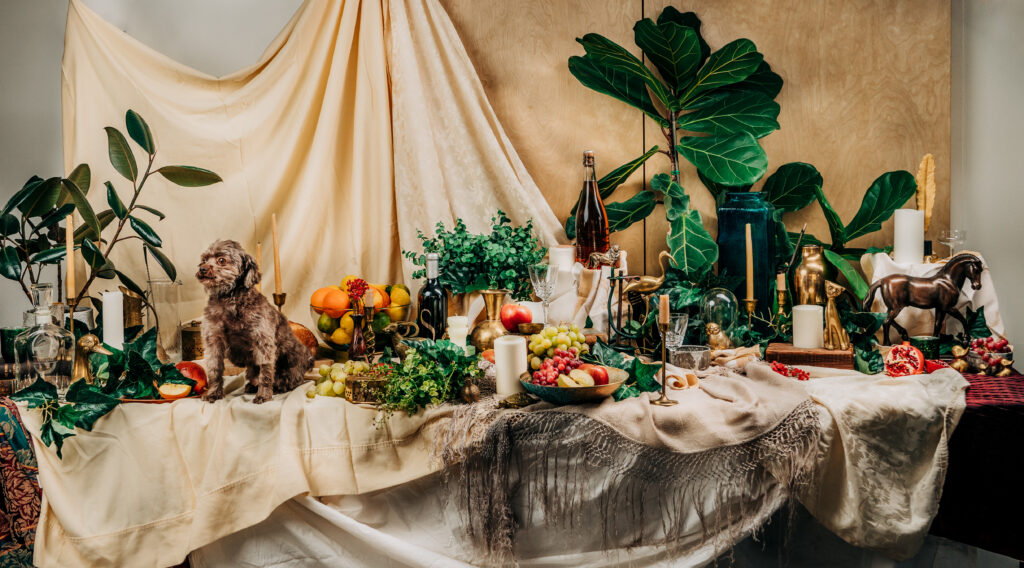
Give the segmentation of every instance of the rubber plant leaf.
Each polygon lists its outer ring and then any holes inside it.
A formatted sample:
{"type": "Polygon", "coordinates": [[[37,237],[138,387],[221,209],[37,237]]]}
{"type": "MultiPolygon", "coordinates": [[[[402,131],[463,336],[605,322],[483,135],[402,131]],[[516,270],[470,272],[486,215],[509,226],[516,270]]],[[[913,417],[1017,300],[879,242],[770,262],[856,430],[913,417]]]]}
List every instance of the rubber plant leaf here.
{"type": "Polygon", "coordinates": [[[839,270],[847,280],[855,296],[861,301],[866,297],[869,287],[863,278],[850,263],[847,259],[835,252],[829,249],[823,249],[823,254],[826,260],[839,270]]]}
{"type": "Polygon", "coordinates": [[[175,266],[167,256],[157,248],[152,246],[147,243],[146,246],[149,252],[154,256],[161,267],[167,275],[172,281],[176,280],[177,275],[175,266]]]}
{"type": "Polygon", "coordinates": [[[822,176],[813,165],[800,162],[792,162],[781,166],[767,178],[762,190],[765,199],[769,202],[778,210],[785,212],[795,212],[805,207],[814,201],[823,183],[822,176]]]}
{"type": "Polygon", "coordinates": [[[859,237],[881,229],[882,223],[889,219],[895,210],[905,204],[916,192],[916,184],[913,175],[906,171],[891,171],[883,174],[876,179],[868,189],[856,214],[845,229],[845,242],[851,241],[859,237]]]}
{"type": "Polygon", "coordinates": [[[596,63],[633,77],[642,81],[650,91],[665,107],[670,108],[674,105],[674,99],[671,95],[668,88],[635,56],[621,46],[599,34],[589,33],[576,40],[585,48],[587,54],[596,63]]]}
{"type": "Polygon", "coordinates": [[[700,66],[701,62],[700,45],[697,32],[692,28],[670,21],[656,23],[650,19],[641,19],[633,27],[635,42],[659,72],[673,92],[687,83],[700,66]]]}
{"type": "Polygon", "coordinates": [[[568,66],[571,73],[585,86],[595,91],[611,96],[640,110],[663,127],[667,127],[669,123],[658,111],[654,106],[644,81],[631,74],[621,72],[613,68],[598,64],[589,56],[574,56],[569,59],[568,66]]]}
{"type": "Polygon", "coordinates": [[[740,38],[727,44],[717,51],[711,54],[707,61],[696,75],[694,83],[685,90],[678,98],[678,105],[684,108],[699,95],[717,88],[737,83],[749,77],[757,68],[763,60],[763,55],[758,52],[754,43],[747,38],[740,38]]]}
{"type": "Polygon", "coordinates": [[[780,110],[779,104],[759,92],[715,92],[706,98],[702,107],[692,112],[682,115],[677,122],[678,127],[685,130],[716,135],[725,135],[743,132],[749,133],[756,138],[761,138],[780,128],[777,120],[780,110]]]}
{"type": "Polygon", "coordinates": [[[145,151],[152,156],[156,150],[151,131],[148,125],[140,115],[134,111],[129,109],[126,113],[126,126],[130,137],[145,151]]]}
{"type": "Polygon", "coordinates": [[[22,263],[16,248],[12,246],[8,246],[0,249],[0,275],[11,280],[19,280],[22,275],[22,263]]]}
{"type": "Polygon", "coordinates": [[[142,209],[151,213],[157,216],[160,220],[164,220],[166,216],[163,212],[151,207],[143,205],[136,205],[136,209],[142,209]]]}
{"type": "Polygon", "coordinates": [[[20,221],[13,215],[8,213],[0,217],[0,235],[7,236],[17,233],[20,229],[20,221]]]}
{"type": "Polygon", "coordinates": [[[111,163],[115,170],[127,179],[133,182],[137,179],[138,169],[136,161],[132,150],[123,134],[117,129],[113,127],[105,127],[108,143],[108,155],[111,163]]]}
{"type": "MultiPolygon", "coordinates": [[[[75,230],[74,237],[75,242],[79,243],[85,240],[98,240],[100,237],[100,233],[96,232],[93,228],[87,225],[82,225],[75,230]]],[[[108,226],[116,217],[113,211],[108,209],[99,213],[96,215],[99,226],[100,232],[108,226]]]]}
{"type": "MultiPolygon", "coordinates": [[[[610,172],[598,180],[598,190],[603,200],[608,199],[617,188],[629,178],[641,165],[658,152],[659,146],[654,146],[642,155],[610,172]]],[[[579,203],[579,197],[571,209],[570,216],[566,219],[565,226],[566,233],[569,240],[575,238],[575,215],[578,209],[579,203]]]]}
{"type": "MultiPolygon", "coordinates": [[[[88,164],[82,163],[77,166],[66,178],[76,185],[87,196],[91,185],[91,171],[88,164]]],[[[62,194],[60,203],[63,204],[71,203],[70,196],[65,190],[62,194]]]]}
{"type": "Polygon", "coordinates": [[[30,260],[32,264],[47,264],[56,263],[64,259],[66,255],[66,247],[62,245],[45,250],[32,256],[30,260]]]}
{"type": "Polygon", "coordinates": [[[212,171],[201,168],[190,166],[173,165],[159,168],[156,172],[162,175],[171,182],[184,187],[201,187],[211,185],[222,181],[221,177],[212,171]]]}
{"type": "Polygon", "coordinates": [[[33,217],[41,217],[52,210],[56,205],[60,196],[61,184],[61,178],[57,177],[53,177],[45,180],[38,184],[34,184],[29,192],[21,202],[18,208],[26,218],[33,217]]]}
{"type": "Polygon", "coordinates": [[[111,183],[108,181],[105,182],[106,190],[107,202],[114,214],[120,219],[124,219],[128,214],[128,210],[118,195],[115,189],[111,183]]]}
{"type": "Polygon", "coordinates": [[[162,241],[155,231],[145,222],[133,216],[129,216],[129,221],[133,229],[146,243],[152,247],[162,247],[162,241]]]}
{"type": "Polygon", "coordinates": [[[115,273],[121,283],[129,290],[141,296],[145,296],[145,293],[140,286],[136,283],[129,277],[123,273],[115,270],[115,273]]]}
{"type": "Polygon", "coordinates": [[[654,211],[656,201],[654,192],[644,190],[625,201],[605,204],[608,220],[609,232],[618,232],[647,217],[654,211]]]}
{"type": "Polygon", "coordinates": [[[20,206],[27,198],[44,180],[36,176],[32,176],[23,186],[23,187],[19,190],[9,199],[0,213],[0,217],[6,216],[16,208],[20,208],[20,206]]]}
{"type": "Polygon", "coordinates": [[[84,225],[97,234],[101,232],[100,222],[85,194],[75,183],[68,179],[63,179],[62,183],[69,196],[71,201],[75,206],[76,211],[83,221],[84,225]]]}
{"type": "Polygon", "coordinates": [[[729,136],[717,137],[682,137],[677,147],[678,151],[709,179],[717,183],[735,186],[754,183],[763,176],[767,168],[767,157],[755,137],[748,133],[737,133],[729,136]]]}
{"type": "Polygon", "coordinates": [[[66,219],[66,217],[75,211],[75,205],[72,203],[68,203],[57,208],[53,209],[43,217],[35,227],[36,231],[40,232],[44,229],[57,224],[66,219]]]}

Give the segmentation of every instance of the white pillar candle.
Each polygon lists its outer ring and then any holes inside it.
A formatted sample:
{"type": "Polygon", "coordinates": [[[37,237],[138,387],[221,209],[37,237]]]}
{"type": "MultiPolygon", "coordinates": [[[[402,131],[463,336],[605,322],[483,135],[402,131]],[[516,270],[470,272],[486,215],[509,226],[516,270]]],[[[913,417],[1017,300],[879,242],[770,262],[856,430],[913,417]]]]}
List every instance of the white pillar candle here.
{"type": "Polygon", "coordinates": [[[524,390],[520,381],[520,376],[527,371],[526,352],[526,340],[523,336],[513,335],[504,335],[494,340],[494,352],[496,371],[496,391],[499,396],[507,396],[524,390]]]}
{"type": "Polygon", "coordinates": [[[103,343],[111,347],[119,350],[123,350],[124,334],[124,324],[123,293],[119,291],[104,291],[102,295],[103,333],[103,343]]]}
{"type": "Polygon", "coordinates": [[[895,262],[901,264],[918,264],[923,262],[924,250],[924,212],[916,209],[899,209],[894,212],[894,242],[893,257],[895,262]]]}
{"type": "Polygon", "coordinates": [[[798,305],[793,307],[792,313],[793,319],[793,345],[798,348],[815,349],[823,347],[823,332],[824,324],[823,307],[816,305],[798,305]]]}
{"type": "Polygon", "coordinates": [[[558,245],[553,246],[548,249],[549,264],[554,265],[562,269],[571,269],[575,261],[575,247],[571,245],[558,245]]]}
{"type": "Polygon", "coordinates": [[[449,338],[449,341],[465,349],[466,345],[466,341],[468,334],[468,327],[462,326],[450,326],[447,330],[449,338]]]}

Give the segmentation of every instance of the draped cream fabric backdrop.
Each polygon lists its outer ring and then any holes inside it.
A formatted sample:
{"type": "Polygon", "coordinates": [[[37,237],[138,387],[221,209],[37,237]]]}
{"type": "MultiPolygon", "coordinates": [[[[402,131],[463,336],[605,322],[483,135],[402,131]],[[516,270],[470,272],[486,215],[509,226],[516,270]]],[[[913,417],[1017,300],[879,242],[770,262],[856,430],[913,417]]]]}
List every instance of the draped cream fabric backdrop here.
{"type": "MultiPolygon", "coordinates": [[[[429,230],[435,222],[464,217],[472,229],[481,230],[499,207],[519,223],[534,218],[543,242],[558,242],[560,226],[502,131],[445,12],[430,0],[393,1],[311,0],[300,9],[255,65],[218,79],[175,62],[114,28],[77,0],[72,0],[68,16],[64,64],[64,152],[66,169],[84,161],[93,167],[94,187],[111,178],[126,200],[130,198],[130,184],[114,172],[108,161],[103,126],[123,124],[124,109],[131,108],[146,118],[155,133],[158,165],[181,163],[212,169],[224,177],[224,183],[203,189],[181,189],[152,177],[140,201],[168,213],[168,221],[154,224],[186,285],[181,317],[198,316],[204,299],[191,274],[200,252],[215,238],[233,238],[253,250],[256,240],[263,240],[265,289],[271,289],[270,214],[278,213],[284,282],[292,318],[304,321],[304,306],[313,289],[338,282],[347,273],[359,274],[374,282],[396,282],[404,279],[400,250],[417,248],[416,229],[429,230]]],[[[119,246],[113,258],[118,267],[141,280],[142,264],[138,247],[131,241],[119,246]]],[[[104,192],[96,189],[89,195],[97,208],[105,202],[104,192]]],[[[406,282],[412,266],[405,263],[406,282]]]]}

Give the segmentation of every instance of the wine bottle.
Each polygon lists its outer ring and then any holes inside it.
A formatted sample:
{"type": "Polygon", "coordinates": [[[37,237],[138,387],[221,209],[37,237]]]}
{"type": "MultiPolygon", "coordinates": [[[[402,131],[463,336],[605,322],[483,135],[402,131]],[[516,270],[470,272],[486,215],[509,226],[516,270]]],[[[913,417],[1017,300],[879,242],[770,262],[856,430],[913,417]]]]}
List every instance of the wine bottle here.
{"type": "Polygon", "coordinates": [[[419,327],[419,336],[429,339],[439,340],[445,333],[448,313],[447,300],[447,291],[441,284],[439,280],[439,254],[430,252],[426,257],[426,282],[418,293],[417,312],[417,323],[419,327]]]}
{"type": "Polygon", "coordinates": [[[596,181],[594,152],[589,150],[584,152],[583,164],[584,168],[584,179],[575,219],[576,237],[576,261],[589,267],[591,253],[606,253],[609,249],[609,234],[608,217],[596,181]]]}

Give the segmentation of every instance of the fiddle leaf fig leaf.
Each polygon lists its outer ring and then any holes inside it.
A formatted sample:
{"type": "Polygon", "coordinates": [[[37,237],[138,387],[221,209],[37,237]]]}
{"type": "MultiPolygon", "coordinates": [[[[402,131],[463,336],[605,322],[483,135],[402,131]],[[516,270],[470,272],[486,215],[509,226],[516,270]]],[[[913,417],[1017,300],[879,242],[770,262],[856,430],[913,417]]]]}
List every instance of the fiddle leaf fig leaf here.
{"type": "Polygon", "coordinates": [[[568,66],[571,73],[585,86],[593,90],[613,97],[640,110],[663,127],[667,127],[669,123],[658,111],[654,106],[652,100],[643,80],[633,75],[622,72],[613,68],[598,64],[589,56],[574,56],[569,59],[568,66]]]}
{"type": "Polygon", "coordinates": [[[650,215],[655,207],[655,193],[645,190],[625,201],[606,204],[609,228],[609,232],[621,231],[650,215]]]}
{"type": "Polygon", "coordinates": [[[155,144],[150,130],[147,124],[141,116],[131,109],[126,112],[126,122],[127,130],[132,139],[144,150],[151,156],[155,153],[155,144]]]}
{"type": "Polygon", "coordinates": [[[737,191],[741,192],[749,190],[752,184],[746,184],[735,186],[717,183],[709,179],[699,170],[697,170],[698,177],[702,183],[715,199],[717,208],[724,203],[728,193],[737,191]]]}
{"type": "Polygon", "coordinates": [[[684,115],[677,121],[677,126],[682,129],[715,135],[724,135],[742,132],[748,132],[756,138],[763,137],[780,128],[777,119],[781,107],[774,101],[760,93],[754,92],[722,92],[713,93],[703,100],[703,105],[695,111],[684,115]]]}
{"type": "Polygon", "coordinates": [[[767,168],[767,157],[755,138],[750,134],[745,132],[721,137],[682,137],[677,147],[679,152],[709,179],[717,183],[734,186],[753,183],[763,176],[767,168]]]}
{"type": "Polygon", "coordinates": [[[682,187],[677,184],[668,174],[662,173],[651,179],[651,188],[664,194],[665,208],[670,227],[667,240],[674,267],[682,272],[692,281],[696,281],[710,270],[718,258],[718,245],[704,227],[699,211],[689,208],[689,198],[682,187]]]}
{"type": "Polygon", "coordinates": [[[825,259],[839,270],[847,280],[853,292],[859,301],[863,301],[867,294],[869,286],[862,277],[850,263],[845,258],[829,249],[825,248],[823,252],[825,259]]]}
{"type": "Polygon", "coordinates": [[[678,99],[679,106],[684,108],[700,94],[717,88],[737,83],[746,79],[754,72],[763,60],[763,55],[758,52],[753,42],[742,37],[727,44],[717,51],[711,54],[707,61],[697,74],[694,82],[678,99]]]}
{"type": "Polygon", "coordinates": [[[700,34],[700,30],[702,23],[698,16],[693,12],[688,12],[682,13],[672,6],[668,6],[662,11],[657,20],[658,26],[670,22],[693,29],[697,36],[700,52],[700,57],[698,68],[706,61],[710,54],[710,47],[700,34]]]}
{"type": "Polygon", "coordinates": [[[108,153],[110,161],[115,170],[127,179],[134,182],[137,178],[138,172],[137,164],[132,150],[124,136],[119,130],[113,127],[105,127],[108,141],[108,153]]]}
{"type": "Polygon", "coordinates": [[[152,247],[162,247],[162,241],[156,233],[148,224],[134,216],[130,216],[129,221],[133,229],[146,243],[152,247]]]}
{"type": "Polygon", "coordinates": [[[883,174],[874,181],[865,194],[858,212],[846,227],[845,231],[846,243],[859,237],[881,229],[882,223],[889,219],[895,210],[903,205],[916,194],[917,185],[913,175],[906,171],[891,171],[883,174]]]}
{"type": "Polygon", "coordinates": [[[691,28],[669,21],[657,23],[650,19],[642,19],[634,25],[635,42],[656,67],[673,91],[689,80],[701,64],[701,51],[697,32],[691,28]]]}
{"type": "MultiPolygon", "coordinates": [[[[748,77],[742,81],[721,88],[715,91],[715,93],[728,91],[747,92],[758,92],[766,96],[771,99],[775,99],[781,90],[784,82],[780,76],[772,71],[771,67],[766,61],[762,61],[755,71],[748,77]]],[[[700,103],[702,97],[698,97],[688,108],[700,103]]]]}
{"type": "Polygon", "coordinates": [[[822,176],[813,165],[800,162],[793,162],[781,166],[767,178],[762,190],[765,198],[769,202],[778,210],[785,212],[796,212],[813,202],[822,186],[823,182],[822,176]]]}
{"type": "MultiPolygon", "coordinates": [[[[841,219],[824,194],[822,189],[818,188],[816,192],[818,202],[827,221],[832,240],[832,246],[836,248],[841,248],[847,240],[845,227],[841,219]]],[[[811,244],[807,240],[808,234],[805,238],[805,244],[811,244]]]]}
{"type": "Polygon", "coordinates": [[[121,219],[125,218],[128,214],[128,210],[118,195],[115,189],[111,183],[108,180],[105,184],[107,191],[107,202],[111,209],[118,218],[121,219]]]}
{"type": "Polygon", "coordinates": [[[171,182],[184,187],[201,187],[211,185],[223,181],[219,175],[209,170],[191,166],[172,165],[159,168],[156,172],[162,175],[171,182]]]}
{"type": "Polygon", "coordinates": [[[0,275],[11,280],[20,280],[22,273],[22,264],[16,248],[12,246],[8,246],[0,249],[0,275]]]}
{"type": "Polygon", "coordinates": [[[674,101],[667,88],[638,58],[630,53],[624,48],[599,34],[589,33],[576,40],[585,48],[587,54],[596,63],[641,80],[655,97],[659,99],[665,107],[672,108],[674,101]]]}
{"type": "Polygon", "coordinates": [[[77,212],[82,219],[86,227],[98,234],[102,231],[99,220],[85,194],[75,183],[68,179],[64,179],[62,183],[69,195],[71,200],[74,204],[77,212]]]}
{"type": "Polygon", "coordinates": [[[167,275],[172,281],[176,280],[177,275],[175,266],[165,254],[157,248],[152,246],[147,243],[146,246],[148,251],[154,256],[161,267],[167,275]]]}

